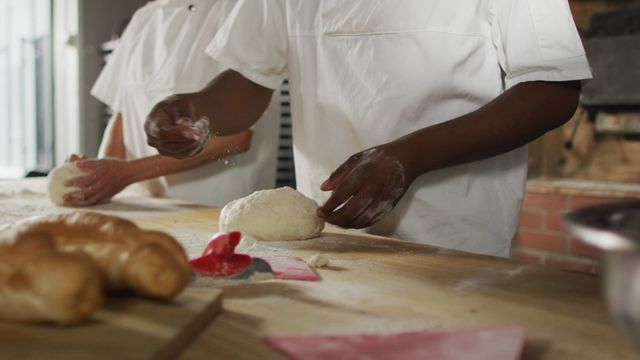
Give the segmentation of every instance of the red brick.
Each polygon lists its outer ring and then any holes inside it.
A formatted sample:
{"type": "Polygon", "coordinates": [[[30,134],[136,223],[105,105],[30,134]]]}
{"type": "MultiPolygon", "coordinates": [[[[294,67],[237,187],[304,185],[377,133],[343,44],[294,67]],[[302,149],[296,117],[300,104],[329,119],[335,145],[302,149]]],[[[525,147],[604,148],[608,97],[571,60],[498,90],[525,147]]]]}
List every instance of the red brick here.
{"type": "Polygon", "coordinates": [[[518,234],[516,244],[523,248],[542,250],[565,254],[567,249],[566,242],[566,237],[560,235],[543,233],[521,229],[518,234]]]}
{"type": "Polygon", "coordinates": [[[539,255],[535,254],[530,254],[520,251],[513,250],[512,259],[528,263],[541,264],[543,264],[544,259],[539,255]]]}
{"type": "Polygon", "coordinates": [[[602,197],[595,197],[587,196],[571,195],[569,198],[569,205],[570,209],[578,209],[584,207],[619,201],[622,200],[618,198],[602,197]]]}
{"type": "Polygon", "coordinates": [[[577,262],[575,261],[567,260],[545,259],[544,264],[565,270],[579,272],[594,274],[596,272],[593,264],[577,262]]]}
{"type": "Polygon", "coordinates": [[[574,238],[570,239],[570,253],[573,255],[590,259],[599,259],[601,251],[598,249],[581,241],[581,240],[574,238]]]}
{"type": "Polygon", "coordinates": [[[540,227],[542,224],[542,215],[538,212],[523,210],[520,215],[520,220],[519,225],[520,227],[531,228],[535,229],[540,227]]]}
{"type": "Polygon", "coordinates": [[[562,232],[566,234],[567,230],[564,225],[564,217],[563,215],[551,214],[547,214],[545,220],[545,228],[548,230],[562,232]]]}
{"type": "Polygon", "coordinates": [[[566,195],[551,193],[547,194],[527,192],[524,198],[523,209],[535,209],[558,210],[565,210],[567,207],[567,197],[566,195]]]}

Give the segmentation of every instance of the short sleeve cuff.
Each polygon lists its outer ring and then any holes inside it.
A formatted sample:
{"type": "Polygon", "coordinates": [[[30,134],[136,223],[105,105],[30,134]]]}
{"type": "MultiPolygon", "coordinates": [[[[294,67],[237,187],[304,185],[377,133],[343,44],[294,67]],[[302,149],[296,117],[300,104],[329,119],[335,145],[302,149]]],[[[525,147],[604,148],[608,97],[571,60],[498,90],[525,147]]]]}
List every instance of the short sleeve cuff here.
{"type": "Polygon", "coordinates": [[[234,59],[215,49],[210,48],[206,51],[208,55],[221,64],[224,68],[228,68],[238,72],[251,81],[267,88],[274,90],[278,90],[286,77],[279,75],[268,75],[251,68],[250,66],[234,59]]]}
{"type": "Polygon", "coordinates": [[[532,69],[528,71],[522,71],[514,75],[510,75],[505,78],[505,86],[507,90],[516,85],[525,82],[538,81],[561,82],[566,81],[587,80],[592,78],[592,74],[585,56],[581,56],[571,59],[567,59],[561,65],[555,64],[548,67],[541,67],[532,69]]]}

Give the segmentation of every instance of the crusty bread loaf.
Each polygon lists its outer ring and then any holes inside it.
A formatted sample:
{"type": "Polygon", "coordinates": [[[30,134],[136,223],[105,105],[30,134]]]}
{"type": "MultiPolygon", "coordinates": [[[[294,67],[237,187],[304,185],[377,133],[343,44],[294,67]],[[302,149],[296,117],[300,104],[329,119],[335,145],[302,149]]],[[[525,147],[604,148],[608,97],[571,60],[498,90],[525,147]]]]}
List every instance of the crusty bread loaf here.
{"type": "Polygon", "coordinates": [[[39,231],[50,235],[54,240],[57,248],[66,253],[81,252],[92,258],[99,268],[105,287],[112,290],[129,289],[140,295],[166,300],[173,298],[185,288],[190,278],[190,270],[186,253],[180,244],[172,237],[162,232],[143,230],[130,221],[116,217],[90,212],[74,212],[72,213],[27,219],[13,226],[14,231],[18,233],[25,231],[39,231]]]}
{"type": "Polygon", "coordinates": [[[88,256],[80,253],[63,253],[58,250],[51,235],[40,231],[23,231],[0,243],[0,319],[34,322],[48,321],[64,324],[76,323],[89,317],[103,303],[103,291],[98,268],[88,256]]]}

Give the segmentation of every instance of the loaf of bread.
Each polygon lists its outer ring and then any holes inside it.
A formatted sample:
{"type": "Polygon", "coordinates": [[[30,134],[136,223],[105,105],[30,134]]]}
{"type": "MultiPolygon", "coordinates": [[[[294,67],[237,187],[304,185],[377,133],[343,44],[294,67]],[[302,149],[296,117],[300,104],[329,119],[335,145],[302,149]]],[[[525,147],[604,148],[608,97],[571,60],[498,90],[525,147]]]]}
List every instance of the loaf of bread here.
{"type": "Polygon", "coordinates": [[[186,254],[181,245],[172,237],[162,232],[143,230],[130,221],[121,218],[90,212],[75,212],[71,213],[27,219],[14,225],[12,230],[18,233],[36,231],[47,234],[53,238],[56,248],[65,253],[82,253],[88,255],[98,267],[105,287],[110,290],[131,289],[134,293],[144,296],[164,300],[172,299],[187,286],[191,273],[186,254]]]}
{"type": "Polygon", "coordinates": [[[23,231],[0,242],[0,319],[31,322],[52,322],[66,324],[79,322],[87,318],[100,307],[103,301],[103,289],[98,268],[90,258],[82,253],[64,253],[59,251],[52,236],[42,231],[23,231]]]}

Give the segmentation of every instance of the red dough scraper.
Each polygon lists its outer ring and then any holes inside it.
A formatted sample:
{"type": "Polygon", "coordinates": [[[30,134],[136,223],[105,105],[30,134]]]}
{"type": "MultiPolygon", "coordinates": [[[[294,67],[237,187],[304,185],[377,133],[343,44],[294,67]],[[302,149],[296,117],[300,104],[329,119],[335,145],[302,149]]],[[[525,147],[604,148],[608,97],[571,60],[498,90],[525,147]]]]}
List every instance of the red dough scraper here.
{"type": "Polygon", "coordinates": [[[318,281],[320,276],[302,259],[294,256],[276,255],[262,255],[255,257],[245,254],[239,254],[234,251],[241,240],[241,232],[235,231],[214,234],[209,243],[204,250],[202,256],[190,261],[190,265],[194,271],[192,282],[199,284],[218,285],[258,281],[275,278],[283,280],[318,281]]]}
{"type": "Polygon", "coordinates": [[[229,282],[249,282],[255,280],[265,280],[275,277],[270,265],[265,260],[258,258],[253,258],[248,255],[235,253],[235,249],[241,239],[241,232],[234,231],[214,234],[208,245],[204,250],[202,256],[190,261],[190,265],[194,271],[192,281],[198,284],[210,284],[214,285],[229,282]]]}

